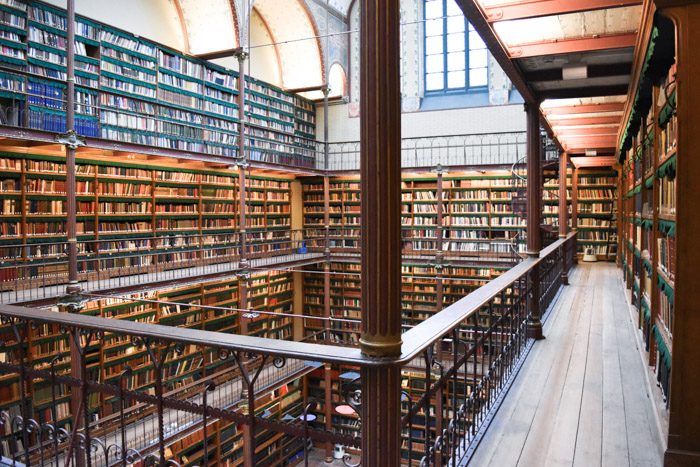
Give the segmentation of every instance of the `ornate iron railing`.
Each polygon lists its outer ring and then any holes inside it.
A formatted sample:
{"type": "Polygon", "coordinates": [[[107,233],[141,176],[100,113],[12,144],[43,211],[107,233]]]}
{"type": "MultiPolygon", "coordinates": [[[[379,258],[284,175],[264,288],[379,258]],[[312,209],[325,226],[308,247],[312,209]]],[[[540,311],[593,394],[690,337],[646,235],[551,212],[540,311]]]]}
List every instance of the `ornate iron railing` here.
{"type": "MultiPolygon", "coordinates": [[[[78,276],[84,291],[95,291],[129,287],[151,283],[204,277],[217,274],[232,273],[240,269],[241,249],[241,237],[239,233],[212,233],[191,235],[167,235],[136,237],[125,237],[78,241],[78,276]]],[[[0,245],[0,303],[16,303],[50,298],[62,295],[68,282],[68,242],[48,242],[44,243],[0,245]]],[[[264,232],[246,232],[246,256],[250,268],[259,269],[283,263],[297,264],[322,259],[326,248],[325,228],[306,230],[280,230],[264,232]]],[[[476,242],[444,240],[444,254],[447,259],[463,262],[491,262],[510,266],[520,260],[507,241],[476,242]],[[474,244],[475,248],[469,249],[463,247],[474,244]]],[[[359,255],[359,232],[356,238],[348,234],[348,229],[330,229],[328,244],[332,255],[359,255]],[[353,244],[346,248],[341,243],[353,244]]],[[[408,232],[404,232],[404,260],[432,261],[437,253],[435,248],[414,249],[408,232]]]]}
{"type": "MultiPolygon", "coordinates": [[[[379,360],[362,355],[357,348],[268,339],[9,306],[0,306],[0,386],[2,410],[0,417],[0,450],[5,462],[21,465],[65,465],[70,458],[78,465],[203,465],[243,457],[247,466],[262,462],[272,443],[286,456],[307,459],[310,445],[340,444],[346,447],[345,464],[352,465],[361,443],[359,436],[364,410],[360,372],[365,367],[390,366],[401,368],[402,386],[386,390],[402,394],[403,416],[396,436],[402,437],[402,458],[405,465],[453,465],[470,455],[510,379],[514,377],[532,342],[528,337],[528,323],[539,318],[539,311],[528,308],[527,294],[537,289],[541,313],[549,309],[576,256],[575,233],[543,249],[539,258],[527,258],[507,272],[404,333],[401,357],[379,360]],[[294,383],[307,373],[343,372],[342,384],[325,400],[303,391],[293,392],[294,383]],[[328,403],[341,405],[357,428],[351,432],[341,424],[316,424],[312,415],[338,417],[338,413],[328,403]],[[195,352],[201,360],[200,369],[183,381],[173,368],[195,352]],[[227,428],[233,441],[222,440],[221,432],[227,428]],[[192,447],[185,456],[179,451],[183,445],[192,447]],[[112,365],[107,373],[104,362],[112,358],[112,365]]],[[[63,308],[76,310],[81,303],[66,301],[63,308]]],[[[383,465],[378,458],[372,465],[383,465]]]]}
{"type": "MultiPolygon", "coordinates": [[[[502,165],[510,165],[519,160],[525,153],[526,132],[503,132],[497,133],[472,134],[402,138],[402,168],[432,168],[440,165],[444,167],[456,167],[502,165]]],[[[328,143],[328,166],[324,164],[323,143],[319,143],[316,161],[318,169],[333,171],[359,171],[360,141],[328,143]]]]}
{"type": "MultiPolygon", "coordinates": [[[[242,242],[240,232],[187,235],[166,235],[78,241],[78,274],[83,290],[94,291],[128,287],[150,283],[202,277],[236,271],[240,268],[242,242]]],[[[68,280],[68,268],[67,242],[49,242],[21,245],[0,245],[0,303],[13,303],[55,297],[63,294],[68,280]]],[[[252,268],[260,268],[284,261],[292,263],[320,257],[319,253],[308,251],[305,247],[304,232],[300,230],[278,230],[265,232],[246,232],[245,257],[252,268]]]]}
{"type": "MultiPolygon", "coordinates": [[[[180,121],[176,124],[164,117],[94,104],[90,105],[78,104],[77,109],[83,116],[89,113],[95,120],[95,133],[85,136],[87,146],[108,148],[115,145],[135,152],[156,153],[171,156],[181,155],[190,158],[192,153],[233,162],[238,155],[238,127],[235,123],[222,121],[221,125],[217,127],[180,121]],[[138,119],[153,133],[148,139],[138,143],[129,136],[134,130],[124,126],[129,119],[138,119]],[[101,113],[111,116],[115,122],[103,119],[97,124],[101,113]],[[105,135],[100,132],[98,126],[105,126],[105,135]],[[121,134],[129,137],[120,139],[121,134]],[[107,135],[110,128],[115,130],[107,135]]],[[[402,168],[431,168],[439,164],[448,167],[508,165],[518,161],[525,153],[525,132],[502,132],[498,133],[469,134],[408,138],[402,139],[402,168]]],[[[259,129],[248,127],[246,133],[246,152],[251,163],[273,164],[281,167],[327,171],[359,171],[360,141],[326,143],[308,138],[280,133],[277,140],[258,136],[259,129]],[[326,149],[328,153],[328,160],[326,164],[326,149]]],[[[39,140],[53,140],[52,134],[57,132],[33,129],[30,110],[11,104],[0,106],[0,134],[9,137],[14,136],[39,140]]],[[[56,98],[55,104],[65,107],[65,99],[56,98]]],[[[43,97],[26,92],[26,97],[43,99],[43,97]]],[[[66,127],[64,123],[54,123],[57,129],[66,127]]],[[[65,120],[65,114],[56,114],[56,118],[65,120]]]]}

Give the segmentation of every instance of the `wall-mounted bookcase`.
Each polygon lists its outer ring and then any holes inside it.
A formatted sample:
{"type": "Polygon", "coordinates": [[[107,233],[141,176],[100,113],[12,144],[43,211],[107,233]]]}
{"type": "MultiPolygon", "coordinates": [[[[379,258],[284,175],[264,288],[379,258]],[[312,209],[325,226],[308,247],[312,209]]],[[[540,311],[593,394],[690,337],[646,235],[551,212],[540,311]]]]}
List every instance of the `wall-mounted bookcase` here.
{"type": "MultiPolygon", "coordinates": [[[[512,239],[525,230],[525,219],[512,211],[512,200],[515,189],[508,171],[495,171],[485,174],[450,174],[443,178],[443,198],[442,203],[444,234],[442,250],[455,255],[467,254],[475,256],[509,252],[512,247],[512,239]]],[[[434,254],[437,247],[437,220],[438,214],[437,177],[428,175],[419,177],[404,175],[402,183],[402,223],[405,254],[434,254]]],[[[329,202],[330,210],[330,248],[336,252],[351,252],[359,249],[360,225],[360,183],[357,177],[333,177],[330,182],[329,202]]],[[[313,238],[321,238],[324,234],[324,196],[322,179],[307,178],[303,180],[304,218],[304,227],[309,230],[310,245],[314,245],[313,238]]]]}
{"type": "MultiPolygon", "coordinates": [[[[332,317],[339,320],[331,322],[330,342],[357,344],[359,337],[359,325],[361,306],[360,262],[347,261],[330,263],[330,312],[332,317]],[[344,323],[343,319],[358,321],[344,323]]],[[[423,264],[413,264],[409,263],[402,264],[402,324],[405,329],[416,325],[443,309],[437,305],[437,272],[434,266],[423,264]]],[[[450,266],[443,269],[443,307],[450,305],[504,272],[508,268],[485,264],[481,266],[450,266]]],[[[320,266],[308,266],[304,275],[304,320],[305,335],[312,340],[316,338],[322,339],[324,329],[324,321],[314,320],[313,316],[324,316],[324,276],[320,266]]]]}
{"type": "MultiPolygon", "coordinates": [[[[102,278],[109,277],[110,271],[124,275],[126,268],[141,268],[154,266],[157,260],[162,268],[178,268],[194,261],[215,261],[219,256],[234,255],[233,249],[240,244],[238,220],[239,192],[237,170],[215,170],[118,162],[111,160],[79,158],[77,162],[77,226],[81,271],[89,276],[98,268],[102,278]]],[[[2,198],[0,223],[2,260],[15,263],[19,261],[42,268],[41,274],[28,268],[4,269],[2,281],[21,279],[23,274],[42,275],[51,283],[51,276],[66,272],[66,264],[46,265],[66,256],[65,250],[59,242],[66,242],[66,170],[64,157],[13,153],[0,153],[0,191],[2,198]]],[[[290,178],[271,177],[252,172],[247,175],[247,215],[250,257],[279,254],[289,246],[273,241],[288,239],[291,222],[290,178]]]]}
{"type": "MultiPolygon", "coordinates": [[[[247,307],[240,300],[241,282],[236,278],[132,294],[127,298],[103,298],[89,301],[80,313],[101,317],[229,333],[241,333],[241,320],[248,319],[248,335],[278,339],[291,339],[292,323],[289,317],[275,317],[265,313],[251,319],[242,316],[237,310],[247,307]],[[202,306],[220,307],[222,309],[203,309],[202,306]]],[[[100,343],[88,348],[88,371],[93,373],[96,381],[115,385],[127,361],[133,372],[126,382],[130,388],[149,392],[153,390],[154,378],[152,363],[145,346],[134,345],[131,340],[123,336],[107,334],[100,343]]],[[[164,382],[167,390],[174,390],[221,370],[225,363],[215,355],[192,344],[169,356],[164,368],[164,382]]],[[[252,274],[248,281],[248,306],[258,311],[291,313],[293,286],[291,273],[263,271],[252,274]]],[[[59,374],[70,373],[68,335],[51,324],[32,328],[28,339],[27,352],[28,363],[36,367],[47,366],[59,353],[62,358],[55,364],[59,374]]],[[[36,382],[35,398],[32,405],[45,422],[50,420],[51,411],[47,409],[50,398],[49,389],[36,382]]],[[[16,380],[4,379],[0,383],[0,391],[11,397],[3,398],[2,409],[15,410],[20,398],[16,380]]],[[[90,406],[101,418],[119,410],[119,400],[106,396],[102,401],[95,393],[90,406]]],[[[57,409],[60,423],[68,419],[70,393],[59,393],[57,409]]],[[[6,325],[0,331],[3,335],[11,331],[6,325]]]]}
{"type": "Polygon", "coordinates": [[[669,393],[672,355],[676,251],[676,183],[677,133],[678,123],[676,113],[675,64],[651,91],[652,103],[626,153],[620,183],[623,193],[622,207],[623,211],[620,247],[623,251],[622,264],[627,284],[631,291],[632,303],[638,311],[639,324],[649,355],[649,364],[654,368],[659,386],[665,399],[669,393]]]}
{"type": "Polygon", "coordinates": [[[577,238],[578,252],[581,256],[585,251],[590,249],[600,260],[615,260],[617,253],[617,178],[618,174],[615,170],[587,169],[578,169],[577,225],[578,233],[577,238]]]}
{"type": "MultiPolygon", "coordinates": [[[[113,27],[78,16],[76,20],[76,131],[81,135],[137,144],[232,157],[238,156],[238,73],[158,44],[113,27]]],[[[18,72],[0,74],[0,106],[9,117],[6,124],[60,133],[66,131],[65,107],[66,55],[66,11],[38,1],[26,3],[8,0],[0,3],[0,63],[18,72]]],[[[311,101],[254,78],[246,77],[247,152],[252,160],[314,167],[315,105],[311,101]]]]}

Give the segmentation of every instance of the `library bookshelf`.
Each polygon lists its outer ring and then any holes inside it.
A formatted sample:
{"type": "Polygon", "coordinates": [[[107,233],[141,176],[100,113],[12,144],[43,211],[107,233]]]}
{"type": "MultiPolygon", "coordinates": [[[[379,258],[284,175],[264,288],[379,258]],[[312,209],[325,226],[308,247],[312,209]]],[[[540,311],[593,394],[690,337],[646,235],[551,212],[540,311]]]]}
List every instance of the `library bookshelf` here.
{"type": "MultiPolygon", "coordinates": [[[[442,249],[446,254],[457,255],[488,256],[494,254],[511,252],[513,239],[525,229],[525,219],[512,211],[512,197],[515,190],[512,185],[510,172],[506,170],[495,170],[484,174],[478,173],[450,174],[442,178],[442,201],[437,201],[438,179],[435,175],[420,175],[404,174],[402,181],[402,223],[405,254],[434,254],[438,247],[438,214],[442,219],[442,249]]],[[[359,250],[360,226],[360,182],[358,177],[341,176],[331,178],[329,189],[329,210],[331,233],[329,246],[333,252],[351,252],[359,250]]],[[[310,242],[313,246],[313,238],[323,238],[324,206],[324,193],[322,180],[308,178],[303,181],[304,211],[304,226],[309,232],[310,242]]]]}
{"type": "Polygon", "coordinates": [[[617,171],[611,168],[607,169],[595,168],[582,168],[577,170],[577,231],[578,254],[582,255],[588,250],[595,254],[599,260],[615,261],[617,253],[617,205],[616,201],[617,193],[617,171]]]}
{"type": "MultiPolygon", "coordinates": [[[[678,153],[678,127],[676,85],[676,66],[673,59],[654,52],[651,48],[645,59],[645,78],[653,77],[638,92],[646,103],[638,106],[636,115],[630,117],[620,149],[621,174],[619,182],[621,193],[620,241],[621,263],[626,285],[631,291],[631,302],[637,312],[638,322],[648,355],[648,363],[653,370],[664,400],[668,401],[671,377],[671,360],[673,344],[674,303],[676,272],[676,203],[677,199],[676,172],[678,153]]],[[[660,30],[654,25],[655,35],[660,30]]]]}
{"type": "MultiPolygon", "coordinates": [[[[88,279],[99,270],[101,276],[133,274],[155,266],[157,260],[163,268],[181,268],[194,261],[215,262],[234,259],[239,256],[239,176],[237,170],[212,170],[193,162],[186,168],[174,161],[172,165],[116,161],[112,158],[88,159],[78,158],[77,163],[77,228],[83,279],[88,279]]],[[[0,191],[2,199],[0,227],[4,266],[2,280],[8,288],[24,274],[39,274],[31,268],[35,265],[45,277],[56,276],[58,281],[66,271],[66,265],[56,260],[65,258],[66,170],[64,156],[4,152],[0,154],[0,191]]],[[[250,248],[247,254],[253,258],[282,252],[274,242],[289,239],[291,223],[290,175],[272,175],[252,172],[246,178],[246,229],[250,248]]]]}
{"type": "MultiPolygon", "coordinates": [[[[238,157],[239,114],[241,84],[237,72],[180,52],[105,24],[79,16],[76,20],[76,130],[80,135],[133,144],[229,157],[238,157]]],[[[22,2],[13,0],[3,0],[0,4],[0,39],[3,50],[0,61],[4,69],[0,74],[0,105],[6,116],[5,124],[59,133],[66,132],[65,100],[67,67],[66,51],[66,11],[39,1],[22,2]]],[[[253,160],[310,167],[314,167],[315,109],[313,102],[252,77],[245,78],[246,151],[253,160]]]]}

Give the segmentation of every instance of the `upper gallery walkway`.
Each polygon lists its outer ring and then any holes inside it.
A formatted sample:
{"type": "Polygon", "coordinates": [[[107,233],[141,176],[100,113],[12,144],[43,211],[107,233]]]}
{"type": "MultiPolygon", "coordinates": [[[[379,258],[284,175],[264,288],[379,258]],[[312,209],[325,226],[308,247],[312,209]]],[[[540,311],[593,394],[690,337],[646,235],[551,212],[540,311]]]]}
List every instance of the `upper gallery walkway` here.
{"type": "Polygon", "coordinates": [[[473,466],[636,466],[662,466],[663,449],[653,405],[654,396],[647,380],[645,364],[641,360],[633,323],[618,270],[612,263],[583,263],[572,270],[569,286],[564,288],[545,325],[545,339],[536,343],[470,462],[473,466]]]}

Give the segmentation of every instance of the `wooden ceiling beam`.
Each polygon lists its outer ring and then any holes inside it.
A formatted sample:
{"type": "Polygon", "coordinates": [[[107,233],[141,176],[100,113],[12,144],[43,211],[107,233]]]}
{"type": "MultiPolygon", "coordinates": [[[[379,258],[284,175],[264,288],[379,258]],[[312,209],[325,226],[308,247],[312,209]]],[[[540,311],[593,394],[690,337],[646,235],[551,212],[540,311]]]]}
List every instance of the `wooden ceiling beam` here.
{"type": "Polygon", "coordinates": [[[559,129],[555,130],[555,135],[565,141],[568,138],[580,136],[616,136],[618,127],[614,126],[615,127],[594,128],[589,128],[559,129]]]}
{"type": "Polygon", "coordinates": [[[630,48],[634,47],[637,39],[636,33],[625,33],[621,34],[614,34],[602,36],[598,36],[537,42],[525,44],[521,44],[508,47],[508,54],[510,58],[518,59],[541,56],[586,52],[615,49],[630,48]]]}
{"type": "Polygon", "coordinates": [[[580,114],[591,113],[614,112],[619,112],[624,110],[625,105],[622,101],[621,103],[588,104],[578,105],[572,105],[543,108],[544,115],[563,115],[580,114]]]}
{"type": "Polygon", "coordinates": [[[574,126],[591,125],[603,125],[620,124],[621,120],[621,116],[617,115],[606,116],[583,118],[576,118],[556,120],[549,120],[550,124],[554,130],[563,129],[574,126]]]}
{"type": "Polygon", "coordinates": [[[604,156],[580,157],[572,157],[571,161],[574,166],[578,168],[585,167],[611,167],[615,165],[616,161],[614,155],[606,155],[604,156]]]}
{"type": "Polygon", "coordinates": [[[569,148],[586,148],[590,149],[601,148],[615,147],[616,143],[616,136],[570,136],[568,137],[562,138],[562,143],[568,151],[569,148]]]}
{"type": "Polygon", "coordinates": [[[485,12],[487,20],[491,23],[499,21],[505,21],[539,17],[572,13],[577,13],[602,9],[606,9],[637,5],[642,4],[642,0],[525,0],[523,1],[515,1],[490,7],[485,7],[485,12]]]}

